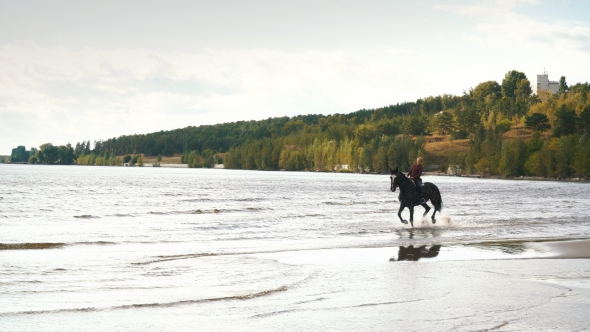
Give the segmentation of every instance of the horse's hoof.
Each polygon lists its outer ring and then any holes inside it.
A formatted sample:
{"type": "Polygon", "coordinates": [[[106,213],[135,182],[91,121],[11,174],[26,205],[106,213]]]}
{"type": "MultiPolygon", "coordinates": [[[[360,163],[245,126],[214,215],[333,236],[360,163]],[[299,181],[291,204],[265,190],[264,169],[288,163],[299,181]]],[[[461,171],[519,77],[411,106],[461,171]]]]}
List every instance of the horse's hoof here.
{"type": "Polygon", "coordinates": [[[406,220],[402,220],[403,225],[404,224],[408,224],[408,221],[406,220]]]}
{"type": "Polygon", "coordinates": [[[435,224],[436,223],[436,219],[433,218],[432,220],[432,224],[435,224]]]}

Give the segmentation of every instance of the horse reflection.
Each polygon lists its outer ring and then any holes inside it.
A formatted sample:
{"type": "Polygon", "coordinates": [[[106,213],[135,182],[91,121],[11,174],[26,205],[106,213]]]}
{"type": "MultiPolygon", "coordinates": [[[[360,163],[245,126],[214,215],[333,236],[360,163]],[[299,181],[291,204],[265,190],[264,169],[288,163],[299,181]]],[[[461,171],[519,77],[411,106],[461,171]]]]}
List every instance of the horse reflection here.
{"type": "MultiPolygon", "coordinates": [[[[432,258],[437,257],[440,251],[441,245],[434,245],[427,249],[425,245],[420,247],[416,248],[412,245],[406,247],[400,246],[399,249],[397,261],[417,261],[422,258],[432,258]]],[[[396,258],[391,258],[390,261],[396,261],[396,258]]]]}

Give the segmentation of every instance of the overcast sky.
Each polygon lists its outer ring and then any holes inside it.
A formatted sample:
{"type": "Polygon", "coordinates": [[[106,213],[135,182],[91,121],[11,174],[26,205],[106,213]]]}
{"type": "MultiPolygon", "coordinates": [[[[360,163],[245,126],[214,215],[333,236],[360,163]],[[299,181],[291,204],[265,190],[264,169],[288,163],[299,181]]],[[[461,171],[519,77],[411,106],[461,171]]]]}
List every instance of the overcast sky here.
{"type": "Polygon", "coordinates": [[[51,1],[1,0],[0,5],[0,154],[7,155],[18,145],[30,147],[50,142],[56,145],[200,125],[312,113],[347,113],[363,108],[374,108],[443,93],[458,94],[486,80],[501,80],[507,71],[514,69],[525,72],[533,84],[545,67],[553,81],[564,75],[569,84],[590,81],[590,1],[522,1],[508,0],[486,1],[348,1],[343,0],[271,1],[51,1]]]}

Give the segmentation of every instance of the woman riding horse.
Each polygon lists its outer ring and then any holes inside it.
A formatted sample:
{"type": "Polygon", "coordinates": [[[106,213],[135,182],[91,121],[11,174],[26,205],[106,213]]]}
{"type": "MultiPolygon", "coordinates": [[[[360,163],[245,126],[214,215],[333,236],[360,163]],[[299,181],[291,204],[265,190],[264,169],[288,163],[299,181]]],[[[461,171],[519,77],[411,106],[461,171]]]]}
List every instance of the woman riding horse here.
{"type": "Polygon", "coordinates": [[[433,224],[436,223],[435,215],[442,210],[442,199],[437,186],[429,182],[424,183],[423,188],[424,186],[423,194],[420,195],[419,187],[401,172],[400,173],[397,168],[391,171],[391,191],[395,192],[398,186],[400,189],[400,193],[398,198],[400,203],[400,207],[398,212],[398,216],[403,224],[409,223],[401,217],[402,211],[407,207],[410,211],[410,222],[413,228],[413,220],[414,206],[421,205],[425,208],[425,216],[431,209],[426,202],[430,200],[434,206],[435,210],[431,218],[433,224]]]}

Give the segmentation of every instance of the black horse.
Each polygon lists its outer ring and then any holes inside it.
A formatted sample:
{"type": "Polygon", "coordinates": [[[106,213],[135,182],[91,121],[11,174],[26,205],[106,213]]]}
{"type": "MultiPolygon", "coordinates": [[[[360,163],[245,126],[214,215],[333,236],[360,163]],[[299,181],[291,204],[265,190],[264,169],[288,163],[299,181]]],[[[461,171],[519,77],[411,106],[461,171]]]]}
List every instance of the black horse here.
{"type": "MultiPolygon", "coordinates": [[[[408,178],[401,172],[399,172],[397,166],[394,170],[390,170],[391,174],[390,178],[391,182],[391,191],[395,192],[398,186],[400,189],[399,199],[400,205],[398,215],[402,223],[406,224],[409,223],[400,216],[402,212],[407,206],[410,211],[410,222],[413,228],[413,222],[414,206],[421,205],[425,208],[424,216],[432,209],[425,203],[420,203],[420,199],[418,189],[412,180],[408,178]]],[[[431,217],[433,225],[436,223],[435,215],[438,210],[439,213],[442,209],[442,199],[438,187],[430,182],[425,182],[423,185],[423,197],[426,202],[431,201],[435,209],[434,213],[431,217]]]]}

